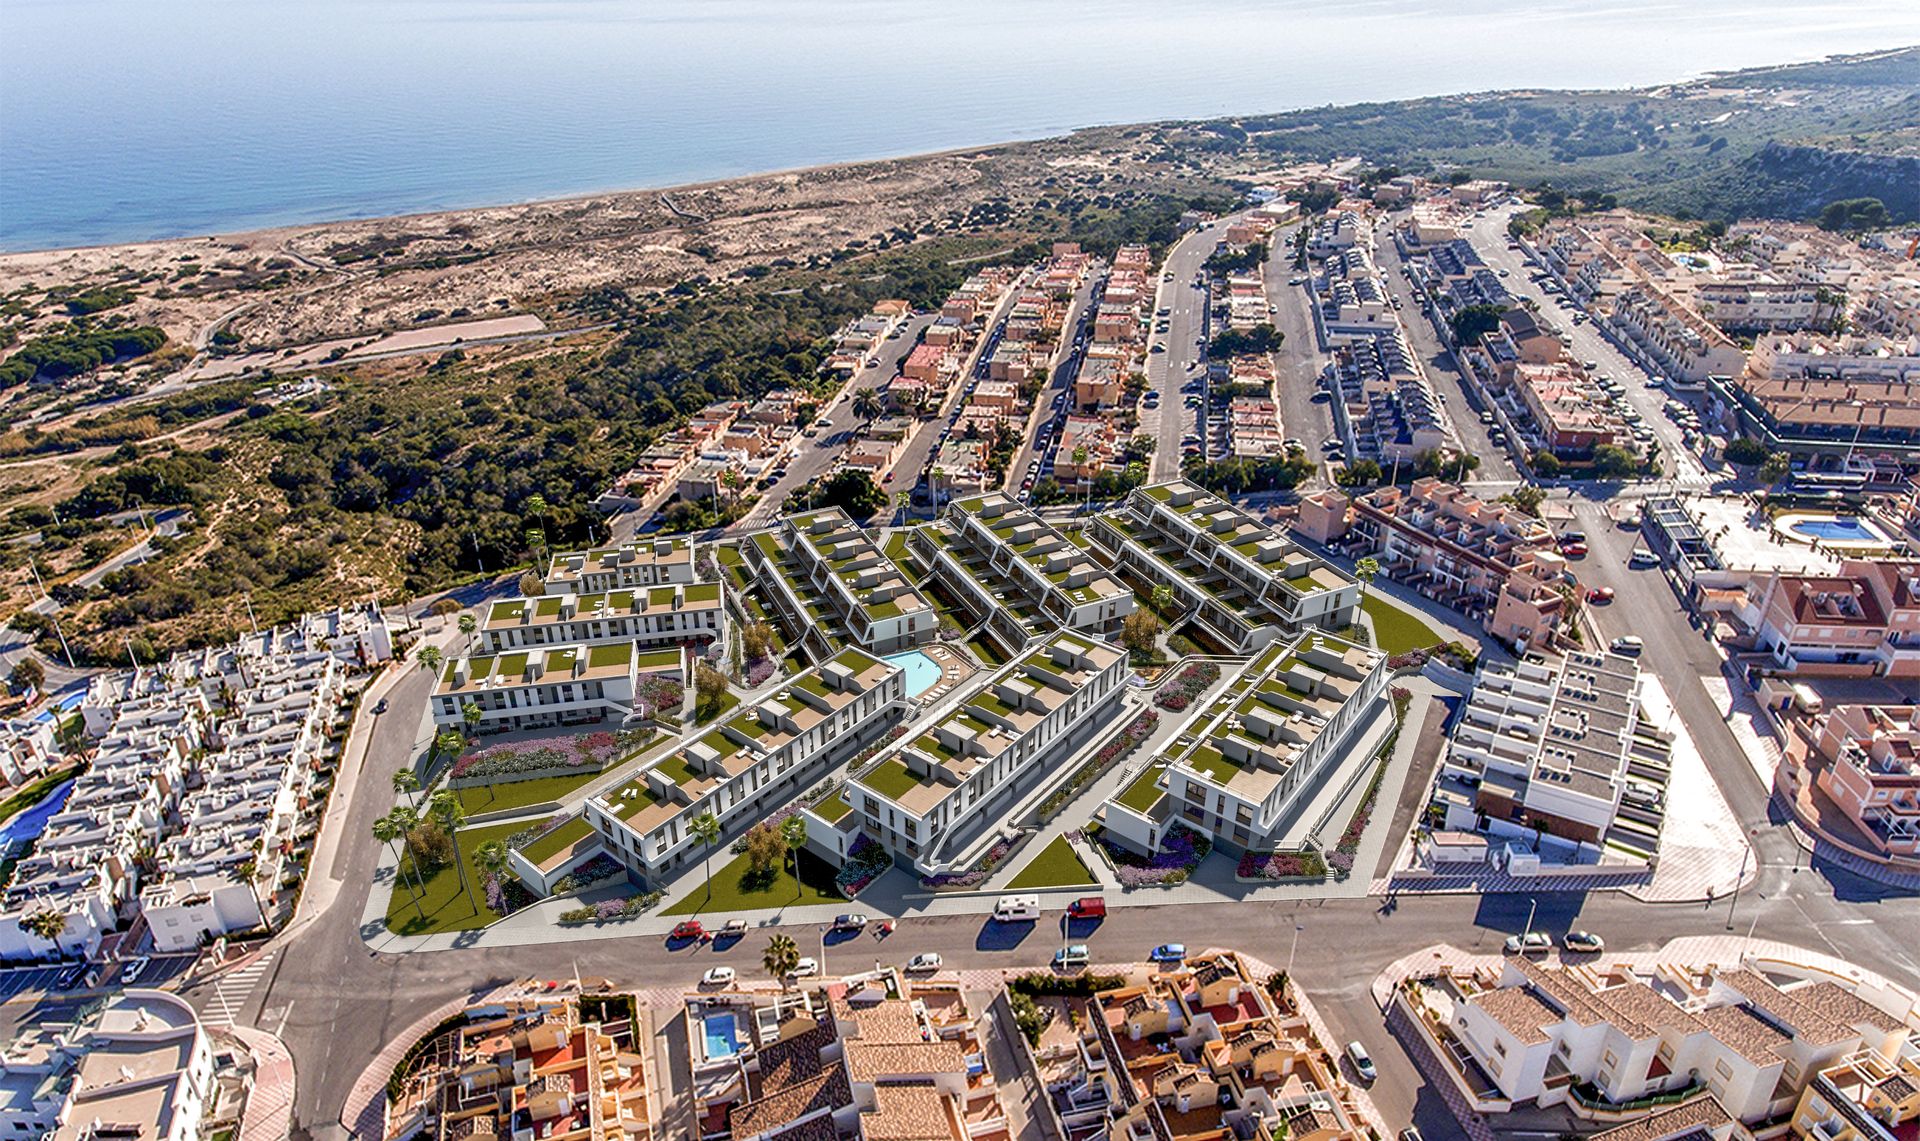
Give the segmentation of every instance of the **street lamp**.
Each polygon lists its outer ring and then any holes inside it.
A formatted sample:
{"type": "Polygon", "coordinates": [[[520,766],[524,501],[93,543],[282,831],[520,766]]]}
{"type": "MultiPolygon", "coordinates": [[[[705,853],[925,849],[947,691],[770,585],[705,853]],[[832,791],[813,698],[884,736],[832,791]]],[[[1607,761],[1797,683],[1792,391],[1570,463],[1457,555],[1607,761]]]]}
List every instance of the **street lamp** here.
{"type": "Polygon", "coordinates": [[[1537,908],[1537,897],[1530,897],[1529,900],[1530,905],[1529,912],[1522,938],[1522,944],[1524,949],[1526,935],[1532,934],[1532,924],[1534,920],[1537,908]]]}
{"type": "Polygon", "coordinates": [[[823,925],[820,929],[820,954],[818,962],[819,970],[819,977],[824,980],[827,976],[826,959],[826,936],[831,927],[823,925]]]}
{"type": "Polygon", "coordinates": [[[1286,973],[1291,980],[1300,934],[1304,927],[1296,922],[1294,926],[1294,932],[1289,954],[1286,973]]]}

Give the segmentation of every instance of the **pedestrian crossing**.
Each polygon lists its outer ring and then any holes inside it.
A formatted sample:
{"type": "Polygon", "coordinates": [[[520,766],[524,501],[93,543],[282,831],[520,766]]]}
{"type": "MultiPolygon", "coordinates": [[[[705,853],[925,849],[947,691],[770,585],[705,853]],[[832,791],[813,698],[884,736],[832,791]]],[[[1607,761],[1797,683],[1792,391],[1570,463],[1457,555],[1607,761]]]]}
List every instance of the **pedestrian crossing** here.
{"type": "Polygon", "coordinates": [[[219,977],[215,982],[213,994],[203,1018],[208,1025],[216,1027],[231,1027],[250,999],[261,978],[269,968],[277,952],[270,952],[219,977]]]}

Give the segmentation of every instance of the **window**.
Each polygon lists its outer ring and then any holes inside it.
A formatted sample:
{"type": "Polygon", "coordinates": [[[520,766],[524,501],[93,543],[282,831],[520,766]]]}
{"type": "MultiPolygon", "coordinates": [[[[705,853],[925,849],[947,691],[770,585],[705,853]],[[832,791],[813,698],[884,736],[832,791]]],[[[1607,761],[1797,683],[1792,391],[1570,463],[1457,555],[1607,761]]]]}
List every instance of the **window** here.
{"type": "Polygon", "coordinates": [[[1610,1049],[1603,1053],[1603,1065],[1608,1069],[1616,1068],[1618,1064],[1618,1058],[1614,1051],[1610,1049]]]}
{"type": "Polygon", "coordinates": [[[1714,1067],[1715,1072],[1722,1078],[1732,1078],[1732,1071],[1724,1060],[1716,1060],[1714,1067]]]}
{"type": "Polygon", "coordinates": [[[1508,1052],[1504,1042],[1496,1040],[1494,1044],[1495,1053],[1504,1058],[1508,1052]]]}

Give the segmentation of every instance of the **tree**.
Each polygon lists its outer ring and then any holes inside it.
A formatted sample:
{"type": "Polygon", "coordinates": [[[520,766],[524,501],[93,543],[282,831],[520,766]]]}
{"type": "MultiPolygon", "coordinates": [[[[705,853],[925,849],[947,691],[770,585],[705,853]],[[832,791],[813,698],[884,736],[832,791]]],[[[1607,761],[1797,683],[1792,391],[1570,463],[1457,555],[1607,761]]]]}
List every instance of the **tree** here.
{"type": "Polygon", "coordinates": [[[416,803],[413,794],[420,790],[420,783],[415,771],[410,767],[397,770],[392,776],[392,786],[396,794],[407,797],[410,807],[416,803]]]}
{"type": "Polygon", "coordinates": [[[744,840],[746,854],[751,877],[762,880],[770,878],[783,861],[786,849],[781,832],[773,826],[763,821],[750,828],[744,840]]]}
{"type": "Polygon", "coordinates": [[[1787,476],[1791,469],[1790,455],[1783,451],[1769,454],[1756,472],[1757,478],[1763,483],[1771,486],[1787,476]]]}
{"type": "Polygon", "coordinates": [[[268,908],[259,893],[257,879],[259,872],[259,866],[257,858],[250,856],[235,866],[234,872],[241,876],[246,883],[262,919],[262,925],[271,930],[272,920],[268,908]]]}
{"type": "Polygon", "coordinates": [[[417,659],[421,667],[431,672],[437,672],[444,659],[442,652],[437,647],[430,645],[425,645],[419,651],[417,659]]]}
{"type": "Polygon", "coordinates": [[[1623,479],[1631,476],[1639,470],[1639,462],[1632,452],[1612,444],[1599,444],[1593,448],[1594,470],[1599,477],[1610,479],[1623,479]]]}
{"type": "Polygon", "coordinates": [[[1479,304],[1465,307],[1448,318],[1448,323],[1452,330],[1455,342],[1462,345],[1476,344],[1481,336],[1498,329],[1504,308],[1498,305],[1479,304]]]}
{"type": "Polygon", "coordinates": [[[456,832],[465,819],[465,812],[456,793],[451,790],[444,789],[435,793],[429,798],[427,813],[430,819],[444,831],[453,845],[453,859],[463,890],[478,913],[478,902],[473,900],[472,888],[466,869],[466,861],[460,857],[456,832]]]}
{"type": "Polygon", "coordinates": [[[477,629],[478,623],[477,617],[471,611],[461,613],[457,620],[458,627],[462,634],[470,639],[477,629]]]}
{"type": "Polygon", "coordinates": [[[1284,342],[1284,335],[1269,323],[1263,323],[1246,330],[1225,329],[1215,335],[1209,345],[1208,351],[1210,356],[1223,359],[1239,355],[1276,352],[1284,342]]]}
{"type": "Polygon", "coordinates": [[[545,590],[544,581],[539,574],[530,571],[521,575],[518,581],[518,587],[523,597],[535,597],[543,595],[545,590]]]}
{"type": "Polygon", "coordinates": [[[19,922],[22,928],[32,934],[49,941],[56,941],[67,925],[67,914],[47,908],[29,913],[19,922]]]}
{"type": "Polygon", "coordinates": [[[710,868],[710,858],[713,847],[717,845],[722,831],[720,823],[715,815],[709,810],[695,817],[689,823],[690,834],[703,845],[703,873],[707,881],[707,898],[711,901],[712,891],[710,868]]]}
{"type": "Polygon", "coordinates": [[[1347,465],[1336,477],[1336,482],[1345,487],[1354,487],[1371,486],[1379,483],[1383,473],[1379,463],[1371,459],[1362,459],[1347,465]]]}
{"type": "MultiPolygon", "coordinates": [[[[509,864],[508,848],[501,840],[488,840],[475,849],[473,856],[474,865],[483,878],[499,883],[509,864]]],[[[505,883],[501,883],[503,903],[505,883]]]]}
{"type": "Polygon", "coordinates": [[[946,475],[944,468],[938,464],[931,468],[930,475],[930,499],[934,513],[937,517],[940,502],[940,487],[946,475]]]}
{"type": "Polygon", "coordinates": [[[429,608],[429,614],[443,618],[459,612],[462,608],[458,601],[449,597],[444,597],[435,601],[429,608]]]}
{"type": "Polygon", "coordinates": [[[431,747],[436,754],[453,757],[463,750],[467,742],[465,735],[458,729],[449,727],[439,731],[434,738],[431,747]]]}
{"type": "Polygon", "coordinates": [[[1739,437],[1729,442],[1724,449],[1724,456],[1731,463],[1750,466],[1764,463],[1768,458],[1769,454],[1765,446],[1758,440],[1748,437],[1739,437]]]}
{"type": "Polygon", "coordinates": [[[1149,659],[1154,655],[1158,638],[1163,626],[1151,611],[1137,608],[1123,619],[1121,641],[1132,653],[1149,659]]]}
{"type": "Polygon", "coordinates": [[[529,496],[524,505],[525,511],[539,520],[540,526],[544,529],[547,524],[546,517],[549,506],[543,495],[536,493],[529,496]]]}
{"type": "Polygon", "coordinates": [[[798,867],[798,855],[807,842],[808,832],[805,819],[797,814],[784,819],[780,826],[780,835],[789,854],[796,883],[796,900],[799,896],[798,867]]]}
{"type": "Polygon", "coordinates": [[[1510,502],[1520,511],[1535,518],[1540,518],[1540,509],[1546,497],[1545,490],[1535,485],[1524,484],[1502,498],[1510,502]]]}
{"type": "Polygon", "coordinates": [[[744,652],[749,661],[762,659],[770,656],[774,645],[774,635],[771,627],[766,621],[754,621],[746,624],[742,630],[742,639],[744,652]]]}
{"type": "Polygon", "coordinates": [[[1551,452],[1543,448],[1535,451],[1529,458],[1529,465],[1536,476],[1543,478],[1555,478],[1561,473],[1563,466],[1558,458],[1551,452]]]}
{"type": "Polygon", "coordinates": [[[1855,231],[1882,228],[1890,223],[1886,206],[1880,199],[1866,197],[1840,200],[1829,203],[1820,213],[1818,220],[1820,228],[1831,231],[1855,231]]]}
{"type": "Polygon", "coordinates": [[[10,675],[10,681],[14,689],[21,692],[31,689],[36,691],[42,689],[45,683],[45,669],[37,659],[31,656],[25,656],[15,665],[10,675]]]}
{"type": "MultiPolygon", "coordinates": [[[[403,847],[411,827],[398,815],[399,809],[395,812],[378,818],[372,824],[372,834],[376,841],[387,845],[394,853],[396,861],[396,888],[402,883],[403,875],[402,869],[405,862],[403,847]]],[[[424,913],[420,892],[416,889],[411,892],[419,917],[424,920],[424,913]]],[[[417,821],[417,817],[410,810],[406,810],[408,815],[417,821]]],[[[419,870],[416,865],[415,872],[417,878],[419,870]]]]}
{"type": "Polygon", "coordinates": [[[475,702],[470,700],[462,704],[461,711],[462,719],[470,734],[479,724],[483,718],[483,709],[475,702]]]}
{"type": "Polygon", "coordinates": [[[1150,596],[1153,610],[1158,614],[1164,615],[1173,608],[1175,597],[1172,588],[1163,582],[1153,585],[1150,596]]]}
{"type": "Polygon", "coordinates": [[[770,939],[762,960],[763,969],[773,978],[781,982],[784,986],[798,966],[800,957],[797,945],[789,935],[775,934],[770,939]]]}
{"type": "Polygon", "coordinates": [[[872,388],[861,388],[854,393],[851,403],[852,412],[869,425],[884,412],[884,404],[878,392],[872,388]]]}
{"type": "Polygon", "coordinates": [[[1380,568],[1377,558],[1370,556],[1364,556],[1355,561],[1354,576],[1364,589],[1370,586],[1374,578],[1378,575],[1380,568]]]}
{"type": "Polygon", "coordinates": [[[882,510],[889,502],[887,495],[873,480],[869,473],[861,469],[843,468],[828,479],[816,485],[807,496],[807,505],[811,508],[839,506],[855,521],[865,520],[882,510]]]}
{"type": "Polygon", "coordinates": [[[714,707],[722,700],[729,690],[729,684],[724,674],[703,660],[696,663],[694,674],[697,706],[702,710],[714,707]]]}

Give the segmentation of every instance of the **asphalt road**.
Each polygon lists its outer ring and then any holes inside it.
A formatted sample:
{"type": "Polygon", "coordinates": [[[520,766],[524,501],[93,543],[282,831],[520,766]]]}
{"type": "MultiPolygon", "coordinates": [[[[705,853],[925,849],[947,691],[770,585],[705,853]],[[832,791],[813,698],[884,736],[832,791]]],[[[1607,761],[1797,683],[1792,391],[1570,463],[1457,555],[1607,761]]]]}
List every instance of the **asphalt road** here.
{"type": "Polygon", "coordinates": [[[1090,342],[1094,297],[1106,281],[1107,269],[1104,263],[1094,262],[1072,297],[1059,340],[1055,347],[1046,383],[1036,396],[1022,433],[1022,441],[1010,462],[1005,476],[1003,490],[1016,497],[1021,490],[1028,467],[1035,459],[1050,458],[1057,449],[1059,428],[1069,407],[1070,396],[1056,408],[1056,400],[1070,392],[1084,358],[1085,349],[1090,342]],[[1041,425],[1054,424],[1054,432],[1043,447],[1040,441],[1041,425]]]}
{"type": "MultiPolygon", "coordinates": [[[[1320,443],[1334,432],[1330,403],[1314,401],[1321,372],[1330,359],[1318,343],[1311,307],[1314,303],[1306,286],[1288,284],[1304,272],[1295,268],[1291,237],[1298,227],[1277,231],[1270,243],[1271,255],[1264,269],[1264,282],[1269,303],[1273,306],[1272,322],[1283,338],[1279,350],[1272,355],[1276,373],[1276,387],[1283,437],[1299,439],[1318,463],[1340,453],[1324,451],[1320,443]]],[[[1325,482],[1325,469],[1322,465],[1303,491],[1325,482]]]]}
{"type": "Polygon", "coordinates": [[[1182,436],[1196,430],[1196,413],[1184,405],[1181,387],[1188,379],[1204,375],[1196,368],[1190,371],[1188,367],[1204,361],[1204,354],[1194,345],[1208,327],[1208,293],[1194,284],[1207,258],[1211,256],[1228,220],[1223,218],[1186,234],[1171,248],[1163,266],[1154,309],[1168,308],[1168,333],[1150,334],[1147,370],[1149,389],[1159,393],[1155,450],[1151,464],[1153,481],[1163,481],[1179,476],[1182,436]],[[1151,352],[1152,345],[1165,345],[1164,352],[1151,352]]]}

